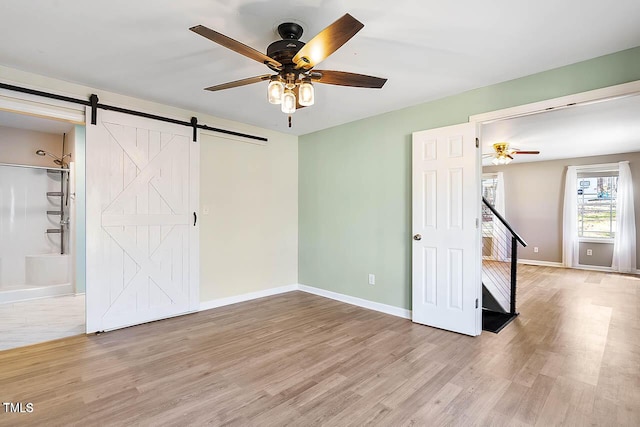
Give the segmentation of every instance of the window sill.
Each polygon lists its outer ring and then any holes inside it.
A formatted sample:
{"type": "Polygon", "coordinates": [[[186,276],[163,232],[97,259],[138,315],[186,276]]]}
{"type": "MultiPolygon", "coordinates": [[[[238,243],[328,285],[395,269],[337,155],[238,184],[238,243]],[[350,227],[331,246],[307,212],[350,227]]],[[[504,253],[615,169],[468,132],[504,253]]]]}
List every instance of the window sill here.
{"type": "Polygon", "coordinates": [[[614,244],[614,239],[598,238],[579,238],[578,241],[580,243],[591,243],[610,244],[614,244]]]}

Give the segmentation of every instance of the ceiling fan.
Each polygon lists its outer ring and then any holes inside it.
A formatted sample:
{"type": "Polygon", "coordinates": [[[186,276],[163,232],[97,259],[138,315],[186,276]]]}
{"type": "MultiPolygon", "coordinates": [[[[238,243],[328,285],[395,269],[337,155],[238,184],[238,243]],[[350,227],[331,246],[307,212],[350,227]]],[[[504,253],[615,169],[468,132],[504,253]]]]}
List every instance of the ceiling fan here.
{"type": "Polygon", "coordinates": [[[498,142],[493,144],[494,153],[489,153],[482,156],[484,158],[488,158],[492,157],[494,158],[492,162],[495,165],[504,165],[510,163],[514,159],[512,155],[521,154],[540,154],[540,151],[530,151],[521,150],[514,148],[509,148],[509,144],[506,142],[498,142]]]}
{"type": "MultiPolygon", "coordinates": [[[[282,23],[278,27],[278,33],[283,38],[268,45],[266,55],[227,36],[201,25],[193,26],[190,30],[210,40],[249,58],[264,64],[274,72],[208,87],[204,90],[217,91],[265,81],[269,81],[268,90],[268,101],[273,104],[280,104],[283,113],[292,114],[299,108],[314,105],[314,92],[313,83],[366,88],[382,88],[388,79],[347,72],[327,70],[314,70],[315,66],[337,50],[365,26],[349,14],[345,14],[306,43],[299,41],[304,29],[298,24],[291,22],[282,23]]],[[[291,126],[291,116],[289,116],[289,126],[291,126]]]]}

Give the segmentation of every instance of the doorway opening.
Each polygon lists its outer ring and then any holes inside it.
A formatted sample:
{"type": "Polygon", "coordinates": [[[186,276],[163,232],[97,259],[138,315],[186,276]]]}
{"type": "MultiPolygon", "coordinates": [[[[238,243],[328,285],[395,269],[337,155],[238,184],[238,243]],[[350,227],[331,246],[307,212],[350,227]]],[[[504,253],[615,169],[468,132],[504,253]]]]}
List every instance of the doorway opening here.
{"type": "Polygon", "coordinates": [[[640,94],[631,93],[623,97],[615,97],[536,114],[495,120],[481,125],[483,152],[490,155],[482,160],[484,177],[502,174],[504,183],[501,212],[529,244],[521,253],[521,262],[526,264],[611,271],[616,222],[616,193],[618,161],[630,161],[633,181],[637,183],[640,172],[640,124],[637,119],[640,114],[640,94]],[[574,224],[579,252],[576,262],[568,264],[563,258],[563,235],[566,219],[563,214],[566,169],[574,165],[579,171],[575,189],[574,224]],[[524,152],[534,151],[540,154],[514,154],[508,165],[492,164],[491,146],[497,142],[506,142],[524,152]]]}
{"type": "Polygon", "coordinates": [[[76,188],[84,178],[84,127],[70,122],[9,111],[0,111],[0,351],[84,333],[85,329],[84,274],[77,274],[84,270],[77,262],[77,253],[84,253],[84,244],[78,245],[78,228],[84,227],[84,200],[76,188]]]}

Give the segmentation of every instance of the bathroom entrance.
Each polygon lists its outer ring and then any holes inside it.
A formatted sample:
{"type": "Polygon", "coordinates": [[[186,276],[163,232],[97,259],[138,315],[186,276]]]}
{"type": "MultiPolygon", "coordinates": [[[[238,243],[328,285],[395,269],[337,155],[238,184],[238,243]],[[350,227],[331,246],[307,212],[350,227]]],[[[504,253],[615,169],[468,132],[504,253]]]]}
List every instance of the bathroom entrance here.
{"type": "Polygon", "coordinates": [[[85,328],[84,275],[76,273],[82,268],[76,261],[76,253],[84,253],[84,247],[79,248],[77,240],[78,227],[84,224],[83,180],[84,176],[84,127],[70,122],[0,110],[0,350],[18,347],[84,333],[85,328]]]}

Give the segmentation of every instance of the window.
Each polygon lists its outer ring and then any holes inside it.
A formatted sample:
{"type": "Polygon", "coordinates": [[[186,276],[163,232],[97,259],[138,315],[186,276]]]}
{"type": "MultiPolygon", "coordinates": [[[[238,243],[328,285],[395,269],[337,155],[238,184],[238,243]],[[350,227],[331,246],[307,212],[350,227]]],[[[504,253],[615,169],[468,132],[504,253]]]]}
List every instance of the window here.
{"type": "MultiPolygon", "coordinates": [[[[497,186],[497,175],[490,175],[483,175],[482,182],[482,195],[491,205],[495,206],[495,198],[497,186]]],[[[489,208],[483,203],[482,206],[482,237],[493,237],[493,214],[489,208]]]]}
{"type": "Polygon", "coordinates": [[[577,180],[577,191],[578,237],[584,239],[614,239],[616,227],[616,204],[618,180],[618,170],[600,171],[578,171],[577,180]]]}

